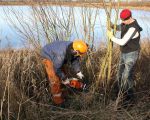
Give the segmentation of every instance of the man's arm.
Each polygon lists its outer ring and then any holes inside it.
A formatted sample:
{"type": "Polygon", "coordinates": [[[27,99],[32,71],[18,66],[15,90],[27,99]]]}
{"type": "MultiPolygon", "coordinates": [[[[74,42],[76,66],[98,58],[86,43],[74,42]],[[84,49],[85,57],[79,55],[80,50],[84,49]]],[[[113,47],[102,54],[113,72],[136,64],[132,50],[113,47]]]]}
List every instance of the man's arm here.
{"type": "Polygon", "coordinates": [[[117,38],[113,36],[111,39],[111,40],[117,44],[121,45],[119,46],[124,46],[130,39],[135,38],[139,36],[139,34],[135,28],[133,27],[131,28],[129,28],[129,29],[125,35],[124,35],[122,39],[117,38]]]}

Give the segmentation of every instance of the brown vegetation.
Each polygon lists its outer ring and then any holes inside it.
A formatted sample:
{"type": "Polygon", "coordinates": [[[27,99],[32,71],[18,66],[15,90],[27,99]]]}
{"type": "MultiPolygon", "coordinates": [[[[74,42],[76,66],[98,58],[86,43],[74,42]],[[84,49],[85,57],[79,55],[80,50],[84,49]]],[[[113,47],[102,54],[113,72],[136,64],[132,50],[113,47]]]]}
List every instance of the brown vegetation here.
{"type": "MultiPolygon", "coordinates": [[[[44,7],[36,8],[33,7],[32,15],[34,21],[31,21],[31,25],[27,22],[22,20],[24,18],[23,14],[16,11],[11,10],[5,13],[10,21],[23,37],[25,41],[24,42],[31,44],[35,50],[24,49],[26,50],[11,50],[11,49],[0,52],[0,97],[1,103],[0,116],[2,120],[25,120],[35,120],[33,119],[42,120],[60,120],[58,119],[67,120],[88,120],[131,120],[148,120],[150,116],[149,117],[150,88],[149,89],[150,84],[149,80],[150,74],[150,65],[149,61],[150,57],[150,50],[149,52],[150,45],[149,40],[142,44],[141,56],[138,61],[135,74],[135,82],[136,94],[137,98],[134,106],[129,109],[122,109],[118,111],[115,111],[114,108],[116,101],[111,100],[113,95],[113,90],[118,60],[119,51],[117,48],[113,48],[112,64],[111,69],[111,79],[110,86],[105,86],[104,82],[99,77],[100,69],[107,50],[105,46],[97,51],[91,51],[87,58],[85,58],[82,66],[84,71],[85,76],[85,80],[89,83],[89,92],[85,93],[72,92],[72,95],[70,95],[68,100],[69,107],[65,109],[56,108],[54,112],[52,103],[46,75],[38,53],[40,48],[42,45],[41,43],[44,37],[45,43],[49,43],[54,39],[53,36],[57,36],[59,38],[67,40],[70,36],[71,31],[74,26],[75,28],[75,18],[70,16],[75,14],[71,11],[68,12],[67,20],[66,18],[60,19],[59,14],[51,9],[47,9],[44,7]],[[10,11],[11,11],[21,27],[20,29],[17,24],[14,23],[14,19],[9,16],[10,11]],[[65,37],[60,34],[63,29],[65,33],[67,33],[65,37]],[[100,84],[98,84],[96,89],[96,82],[101,80],[100,84]],[[58,25],[56,21],[59,21],[58,25]],[[34,28],[32,24],[35,24],[34,28]],[[43,34],[40,32],[43,31],[43,34]]],[[[85,41],[94,44],[94,37],[90,36],[94,28],[95,22],[93,23],[91,22],[92,18],[93,20],[91,12],[85,11],[81,13],[87,13],[80,15],[82,19],[84,29],[88,26],[89,31],[84,30],[84,38],[88,38],[85,41]],[[84,21],[88,18],[90,25],[84,21]]],[[[97,11],[94,15],[95,20],[97,16],[97,11]]]]}
{"type": "MultiPolygon", "coordinates": [[[[19,1],[15,0],[13,1],[0,1],[0,5],[33,5],[33,6],[41,4],[42,5],[52,5],[61,6],[59,5],[64,6],[68,6],[79,7],[77,6],[82,7],[93,7],[102,8],[104,5],[103,1],[67,1],[55,0],[57,1],[53,0],[54,1],[50,0],[51,1],[47,0],[33,0],[25,1],[27,0],[19,1]]],[[[130,2],[120,2],[120,7],[123,8],[127,8],[125,7],[137,9],[149,10],[150,8],[150,2],[144,1],[134,1],[130,2]]],[[[107,6],[111,6],[113,4],[115,6],[117,6],[118,3],[114,2],[110,4],[110,2],[106,3],[108,2],[105,2],[107,6]]]]}
{"type": "MultiPolygon", "coordinates": [[[[135,74],[136,92],[137,99],[136,100],[136,105],[127,110],[128,109],[122,109],[119,111],[114,111],[114,105],[115,101],[112,101],[111,98],[112,94],[110,94],[111,88],[113,88],[113,83],[109,89],[107,93],[102,92],[105,88],[99,86],[98,91],[92,94],[92,87],[94,87],[98,72],[105,52],[104,50],[100,50],[95,53],[91,53],[86,62],[83,66],[84,72],[86,76],[86,79],[89,79],[90,87],[90,91],[87,93],[82,93],[71,95],[69,101],[70,107],[66,109],[58,109],[54,111],[52,109],[52,105],[50,93],[48,87],[47,80],[43,66],[41,63],[39,55],[33,51],[27,50],[16,50],[18,51],[11,50],[3,52],[2,50],[0,53],[0,83],[1,115],[1,120],[25,120],[35,120],[33,119],[42,120],[60,120],[58,119],[67,120],[71,119],[74,120],[127,120],[146,120],[150,119],[150,110],[149,112],[150,104],[150,84],[149,80],[150,74],[150,52],[148,48],[150,48],[149,42],[142,45],[141,55],[138,61],[135,74]]],[[[118,53],[115,49],[113,57],[112,76],[112,81],[114,81],[117,67],[118,57],[118,53]]]]}

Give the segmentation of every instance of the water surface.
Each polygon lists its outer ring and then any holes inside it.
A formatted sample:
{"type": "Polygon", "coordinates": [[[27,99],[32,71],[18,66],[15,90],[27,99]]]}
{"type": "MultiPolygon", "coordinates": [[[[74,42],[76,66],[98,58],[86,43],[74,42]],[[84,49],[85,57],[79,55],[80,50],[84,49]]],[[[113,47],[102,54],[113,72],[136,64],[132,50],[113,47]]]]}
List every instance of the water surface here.
{"type": "MultiPolygon", "coordinates": [[[[88,34],[90,32],[88,28],[89,27],[89,23],[88,19],[90,15],[91,17],[91,24],[94,24],[95,22],[94,29],[94,35],[92,31],[91,34],[91,40],[94,39],[94,45],[99,47],[100,41],[106,41],[106,18],[105,9],[89,8],[73,7],[75,8],[65,7],[54,6],[52,7],[48,7],[48,10],[51,11],[51,10],[55,12],[55,13],[59,19],[64,19],[66,15],[67,16],[69,12],[68,12],[71,8],[73,15],[74,13],[74,18],[76,29],[72,28],[74,29],[71,30],[70,37],[66,39],[72,40],[78,38],[84,39],[88,39],[88,35],[87,34],[85,38],[85,35],[84,31],[85,29],[86,28],[88,34]],[[86,16],[86,27],[83,24],[83,14],[86,16]]],[[[17,21],[16,18],[12,12],[9,11],[12,10],[13,10],[18,12],[18,16],[20,13],[22,16],[22,21],[26,21],[26,23],[30,25],[30,24],[33,25],[34,21],[31,21],[33,13],[32,10],[33,9],[29,6],[1,6],[0,9],[0,46],[1,48],[5,48],[10,46],[15,48],[19,48],[24,47],[24,41],[22,41],[22,37],[15,28],[14,25],[10,24],[10,20],[8,17],[8,15],[18,28],[20,27],[20,25],[17,21]]],[[[143,31],[141,33],[141,37],[142,39],[149,38],[150,36],[150,13],[149,11],[139,10],[132,10],[132,14],[133,18],[138,19],[136,20],[140,23],[139,24],[143,29],[143,31]]],[[[110,21],[114,21],[114,16],[115,12],[113,10],[112,15],[112,20],[110,21]]],[[[61,33],[59,34],[65,34],[65,30],[62,29],[61,33]]],[[[119,19],[118,23],[122,22],[119,19]]],[[[119,33],[118,32],[117,37],[119,37],[119,33]]],[[[43,40],[45,39],[43,36],[43,40]]]]}

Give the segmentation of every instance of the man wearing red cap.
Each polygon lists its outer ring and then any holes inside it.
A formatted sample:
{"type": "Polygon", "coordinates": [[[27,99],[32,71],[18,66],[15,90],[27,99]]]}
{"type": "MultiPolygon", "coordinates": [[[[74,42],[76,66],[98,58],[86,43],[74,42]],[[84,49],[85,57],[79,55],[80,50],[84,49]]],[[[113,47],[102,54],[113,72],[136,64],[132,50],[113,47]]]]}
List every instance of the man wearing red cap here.
{"type": "MultiPolygon", "coordinates": [[[[115,37],[114,36],[111,31],[108,31],[107,34],[110,39],[117,44],[120,45],[120,49],[121,53],[120,57],[118,73],[117,74],[117,79],[119,91],[118,92],[122,94],[123,94],[123,105],[127,105],[132,101],[134,96],[133,89],[133,77],[134,67],[139,55],[140,47],[140,42],[139,44],[140,38],[140,33],[142,30],[142,29],[139,25],[136,20],[132,18],[132,14],[130,10],[129,9],[125,9],[121,11],[120,16],[122,23],[119,25],[117,25],[117,30],[120,31],[121,31],[121,37],[120,39],[115,37]]],[[[112,29],[113,27],[115,25],[112,25],[112,29]]],[[[119,93],[118,95],[120,95],[119,93]]]]}

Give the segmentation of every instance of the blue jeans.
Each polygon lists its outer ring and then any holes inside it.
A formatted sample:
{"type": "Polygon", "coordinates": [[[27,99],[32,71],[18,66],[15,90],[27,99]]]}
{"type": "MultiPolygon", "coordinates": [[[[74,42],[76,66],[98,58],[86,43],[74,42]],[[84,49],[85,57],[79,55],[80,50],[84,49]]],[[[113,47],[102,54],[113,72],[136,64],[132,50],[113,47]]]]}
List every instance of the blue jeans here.
{"type": "Polygon", "coordinates": [[[119,90],[121,90],[123,92],[127,92],[132,89],[133,89],[134,81],[133,82],[134,67],[139,55],[139,51],[140,50],[128,53],[121,53],[120,57],[119,66],[118,72],[117,74],[117,78],[119,90]]]}

